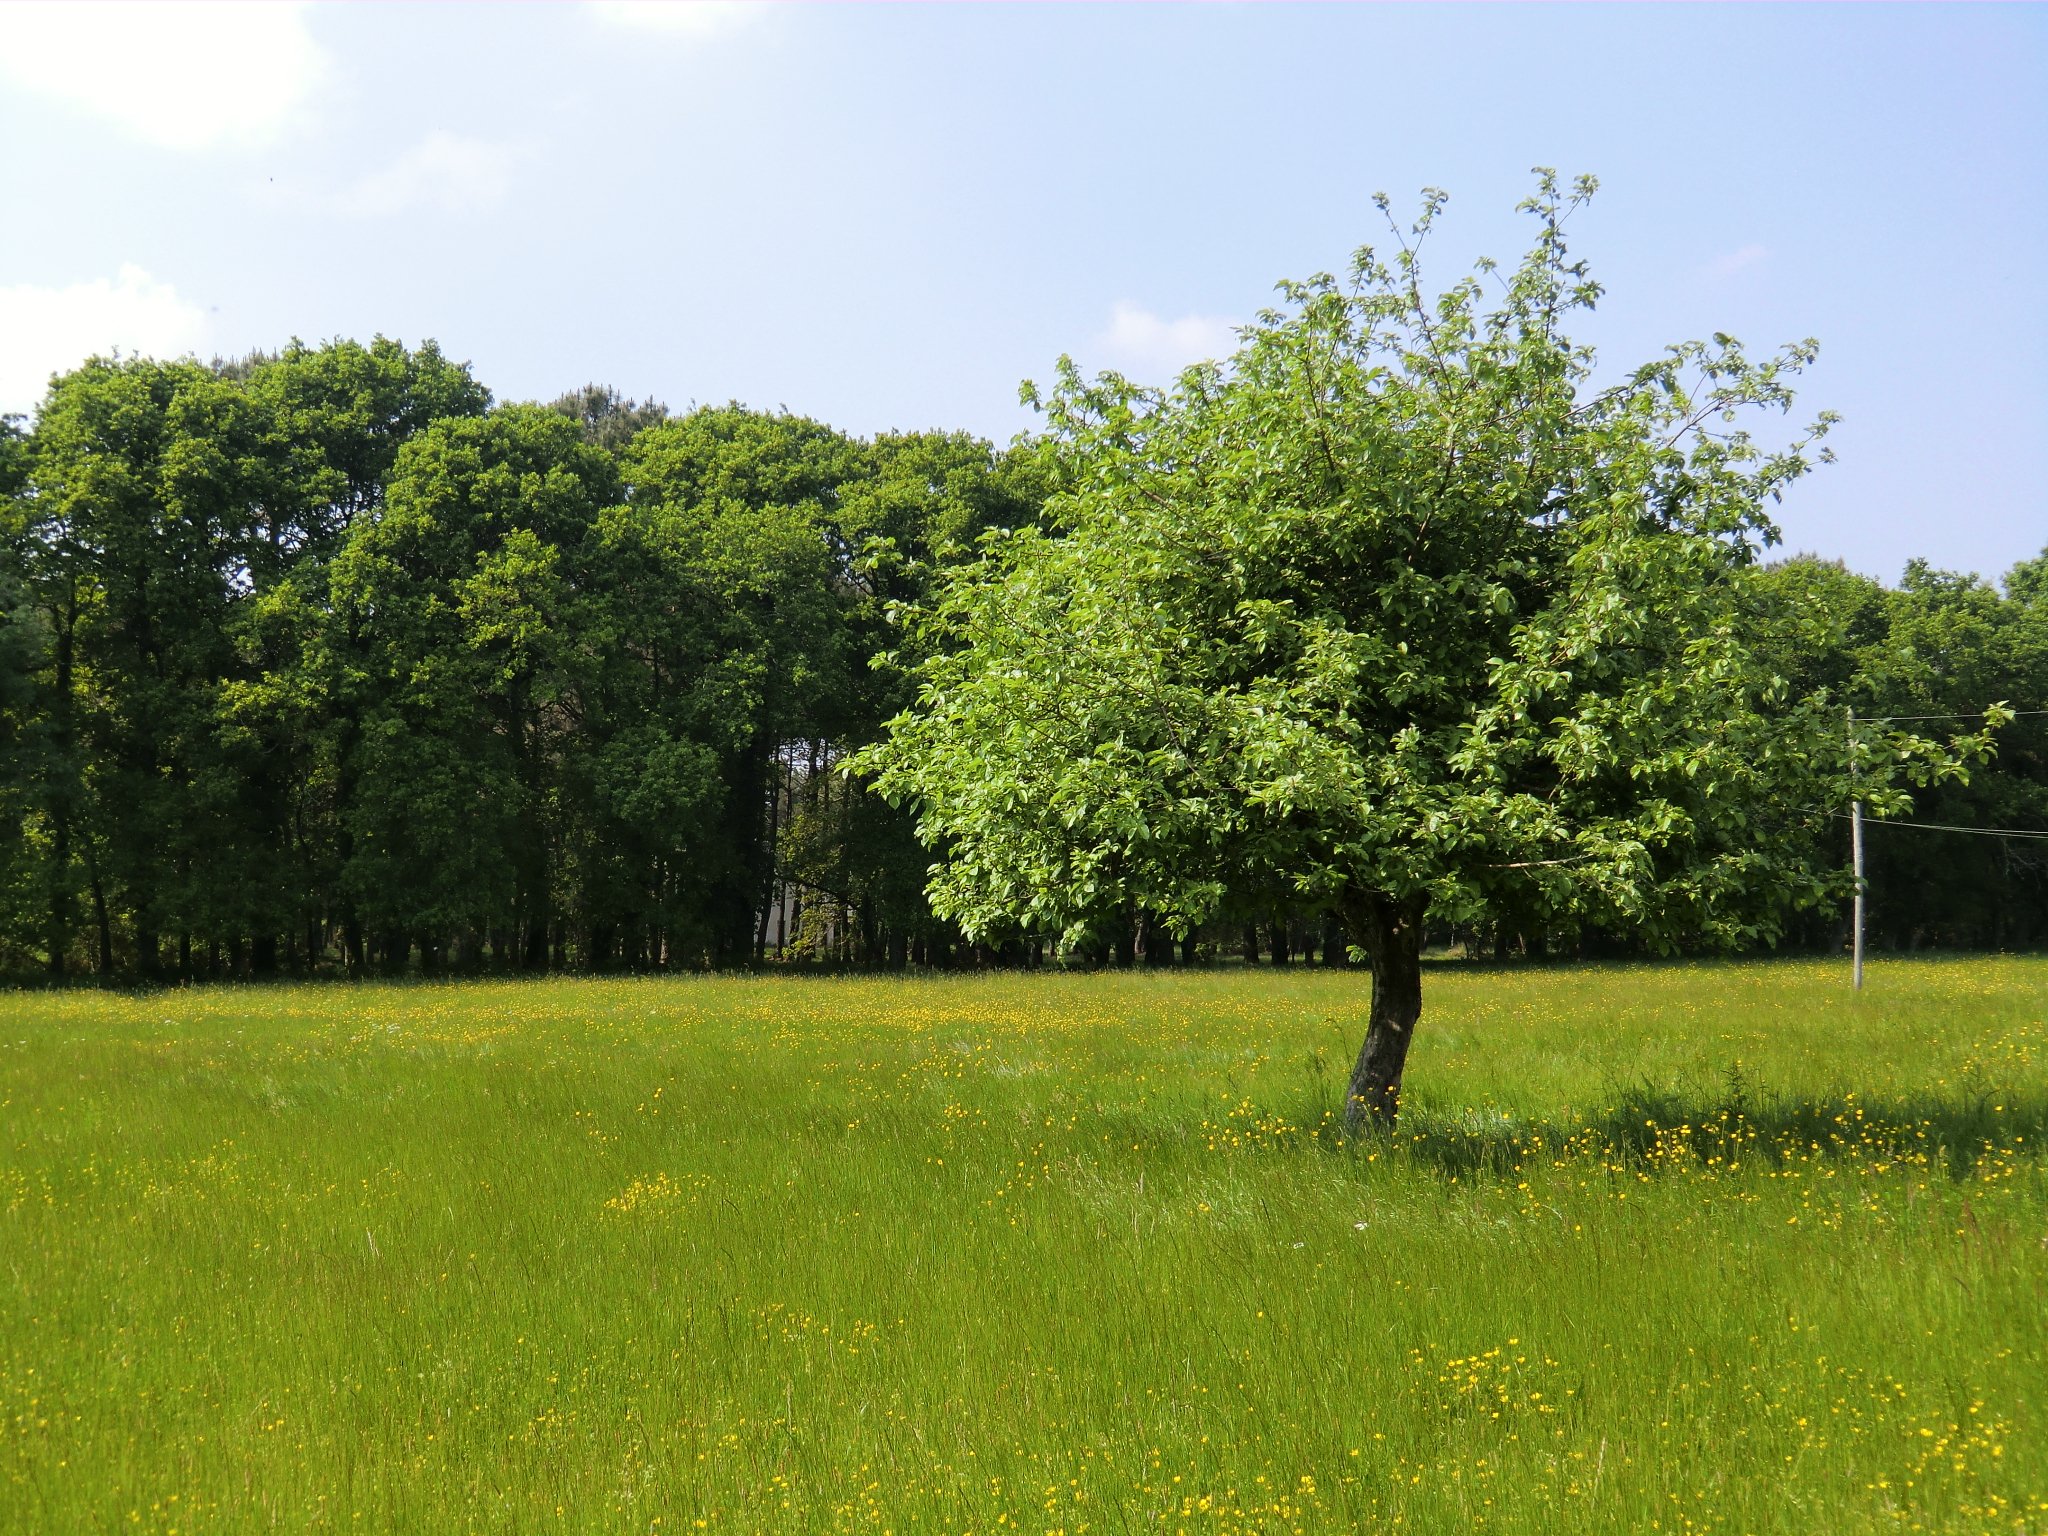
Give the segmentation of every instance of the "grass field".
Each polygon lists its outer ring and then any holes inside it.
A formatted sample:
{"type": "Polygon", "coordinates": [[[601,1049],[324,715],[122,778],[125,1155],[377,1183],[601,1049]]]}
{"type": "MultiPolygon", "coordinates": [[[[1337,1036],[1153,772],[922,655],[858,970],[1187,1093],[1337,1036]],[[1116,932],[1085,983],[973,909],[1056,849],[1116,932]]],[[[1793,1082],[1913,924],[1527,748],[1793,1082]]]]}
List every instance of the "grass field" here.
{"type": "Polygon", "coordinates": [[[1614,1532],[2048,1531],[2048,961],[1880,962],[1858,998],[1838,964],[1432,971],[1398,1139],[1346,1146],[1331,1125],[1366,1001],[1362,976],[1312,971],[882,980],[667,980],[0,995],[0,1529],[38,1531],[1614,1532]]]}

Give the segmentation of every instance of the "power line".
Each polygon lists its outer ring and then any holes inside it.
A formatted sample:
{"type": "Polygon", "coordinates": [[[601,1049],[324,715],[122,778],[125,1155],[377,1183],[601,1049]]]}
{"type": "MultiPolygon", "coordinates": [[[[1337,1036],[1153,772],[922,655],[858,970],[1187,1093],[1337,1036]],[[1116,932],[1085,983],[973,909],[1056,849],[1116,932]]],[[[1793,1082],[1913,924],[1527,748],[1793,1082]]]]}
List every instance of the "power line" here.
{"type": "MultiPolygon", "coordinates": [[[[1835,819],[1851,821],[1852,860],[1854,877],[1852,986],[1859,992],[1863,986],[1864,970],[1866,885],[1863,805],[1856,788],[1858,743],[1855,726],[1859,723],[1852,706],[1845,706],[1851,798],[1850,813],[1830,812],[1835,819]]],[[[1919,830],[1929,830],[2023,841],[2048,841],[2048,830],[1988,828],[1897,820],[1888,824],[1919,830]]],[[[1867,722],[1882,724],[1940,721],[1989,720],[1992,710],[1977,712],[1878,717],[1867,722]]],[[[2014,717],[2048,715],[2048,710],[2013,711],[2000,707],[2000,713],[2014,717]]]]}
{"type": "MultiPolygon", "coordinates": [[[[2048,839],[2048,830],[1983,828],[1948,824],[1934,824],[1892,819],[1867,819],[1868,825],[1905,827],[1928,830],[1937,830],[1977,835],[2025,839],[2048,839]]],[[[1839,812],[1829,813],[1837,820],[1852,820],[1852,816],[1839,812]]]]}
{"type": "MultiPolygon", "coordinates": [[[[1987,717],[1989,710],[1965,713],[1878,717],[1859,716],[1854,718],[1854,724],[1875,723],[1893,723],[1975,719],[1987,717]]],[[[2015,717],[2048,715],[2048,709],[1999,711],[2003,715],[2015,717]]]]}

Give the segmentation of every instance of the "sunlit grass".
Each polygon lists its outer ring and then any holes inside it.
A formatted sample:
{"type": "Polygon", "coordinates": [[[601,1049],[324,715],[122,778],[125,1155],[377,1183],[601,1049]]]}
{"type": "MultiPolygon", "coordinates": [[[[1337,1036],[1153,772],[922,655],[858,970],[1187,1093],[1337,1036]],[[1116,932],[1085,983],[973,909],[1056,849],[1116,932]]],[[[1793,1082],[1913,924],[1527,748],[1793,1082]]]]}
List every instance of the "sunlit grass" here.
{"type": "Polygon", "coordinates": [[[2048,962],[2010,959],[1882,963],[1857,997],[1839,967],[1797,963],[1530,971],[1432,970],[1399,1135],[1349,1146],[1334,1115],[1366,1001],[1362,977],[1319,970],[884,980],[685,980],[5,995],[0,1010],[0,1530],[814,1531],[2043,1531],[2048,1518],[2048,962]]]}

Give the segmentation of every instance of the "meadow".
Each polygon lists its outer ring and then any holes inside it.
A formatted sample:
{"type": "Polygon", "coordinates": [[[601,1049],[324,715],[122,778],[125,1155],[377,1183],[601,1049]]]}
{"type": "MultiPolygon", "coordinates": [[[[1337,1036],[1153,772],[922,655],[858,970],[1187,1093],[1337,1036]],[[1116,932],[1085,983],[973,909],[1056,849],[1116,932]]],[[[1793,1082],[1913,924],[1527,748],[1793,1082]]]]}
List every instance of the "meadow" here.
{"type": "Polygon", "coordinates": [[[1801,962],[1511,970],[1432,966],[1399,1134],[1347,1143],[1335,1115],[1367,999],[1362,975],[1314,970],[265,987],[0,995],[0,1520],[4,1531],[828,1532],[2048,1532],[2048,960],[1881,960],[1858,996],[1839,965],[1801,962]]]}

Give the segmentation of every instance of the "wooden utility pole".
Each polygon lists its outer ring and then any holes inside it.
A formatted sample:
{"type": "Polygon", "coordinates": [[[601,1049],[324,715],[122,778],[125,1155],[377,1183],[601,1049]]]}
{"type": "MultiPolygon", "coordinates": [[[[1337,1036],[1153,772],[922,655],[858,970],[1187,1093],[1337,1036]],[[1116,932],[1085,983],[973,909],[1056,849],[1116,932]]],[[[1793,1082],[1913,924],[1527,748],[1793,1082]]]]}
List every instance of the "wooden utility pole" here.
{"type": "Polygon", "coordinates": [[[1863,834],[1860,800],[1852,801],[1852,856],[1855,885],[1853,904],[1854,909],[1853,922],[1854,927],[1852,968],[1854,989],[1861,990],[1863,983],[1865,909],[1863,834]]]}
{"type": "MultiPolygon", "coordinates": [[[[1861,990],[1863,983],[1865,915],[1865,896],[1863,834],[1860,798],[1852,798],[1852,861],[1854,884],[1853,904],[1852,981],[1854,990],[1861,990]]],[[[1849,750],[1852,797],[1855,793],[1856,749],[1853,708],[1844,710],[1849,732],[1849,750]]]]}

